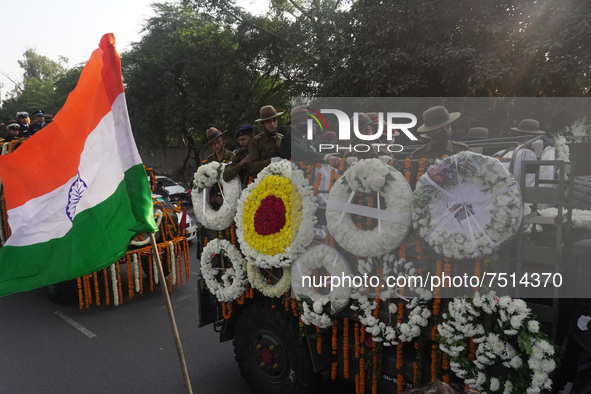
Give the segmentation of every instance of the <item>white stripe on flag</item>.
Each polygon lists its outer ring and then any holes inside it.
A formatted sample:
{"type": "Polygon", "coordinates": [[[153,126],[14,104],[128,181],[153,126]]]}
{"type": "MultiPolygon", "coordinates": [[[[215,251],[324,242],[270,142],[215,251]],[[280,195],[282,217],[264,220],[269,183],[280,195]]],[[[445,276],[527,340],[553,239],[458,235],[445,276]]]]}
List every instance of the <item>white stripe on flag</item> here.
{"type": "MultiPolygon", "coordinates": [[[[85,143],[80,159],[79,171],[80,177],[87,187],[75,208],[75,212],[73,216],[102,202],[112,195],[123,179],[125,171],[134,165],[141,163],[132,135],[126,107],[125,97],[122,92],[114,101],[111,112],[106,115],[88,137],[85,143]]],[[[72,227],[71,221],[67,214],[68,199],[71,187],[79,176],[77,174],[69,179],[67,183],[51,192],[39,197],[30,200],[21,206],[8,211],[9,222],[13,228],[11,237],[7,240],[6,245],[21,246],[29,245],[63,237],[72,227]],[[13,224],[20,224],[16,228],[13,224]]]]}

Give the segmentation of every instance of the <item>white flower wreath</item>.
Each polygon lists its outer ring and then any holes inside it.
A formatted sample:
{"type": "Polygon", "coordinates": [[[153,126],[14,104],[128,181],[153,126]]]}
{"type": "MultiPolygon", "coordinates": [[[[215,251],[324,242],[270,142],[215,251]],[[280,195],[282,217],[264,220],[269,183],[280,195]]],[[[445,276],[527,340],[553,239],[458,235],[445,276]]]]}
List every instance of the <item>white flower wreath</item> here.
{"type": "MultiPolygon", "coordinates": [[[[355,299],[350,309],[359,311],[360,322],[366,326],[366,331],[371,334],[374,342],[383,342],[385,346],[397,345],[398,341],[405,342],[410,342],[419,336],[423,328],[428,325],[428,319],[432,314],[427,304],[433,297],[429,290],[419,287],[413,287],[417,283],[409,278],[419,274],[412,263],[403,258],[398,260],[394,254],[387,254],[381,260],[384,277],[389,276],[398,280],[401,285],[400,278],[405,278],[405,290],[412,292],[416,295],[410,300],[400,294],[395,286],[390,287],[386,289],[380,288],[379,299],[389,302],[394,298],[399,298],[407,302],[405,309],[409,311],[407,321],[397,322],[393,325],[388,324],[380,319],[373,316],[372,312],[377,306],[376,300],[370,300],[366,294],[371,289],[363,288],[356,289],[351,296],[355,299]]],[[[375,262],[370,258],[369,260],[360,260],[358,268],[361,274],[368,274],[374,271],[375,262]]],[[[398,311],[397,302],[391,302],[388,307],[388,315],[396,315],[398,311]]],[[[404,295],[409,296],[408,292],[404,295]]]]}
{"type": "Polygon", "coordinates": [[[555,350],[545,334],[539,331],[540,326],[523,300],[506,297],[496,298],[494,291],[488,294],[481,297],[477,292],[473,299],[456,298],[449,302],[448,312],[443,314],[443,322],[438,326],[440,349],[450,357],[450,367],[454,373],[473,389],[493,392],[500,391],[504,393],[538,393],[553,386],[549,374],[557,367],[554,356],[555,350]],[[508,370],[507,377],[487,373],[487,367],[500,364],[508,370]],[[493,319],[492,331],[487,331],[481,322],[483,314],[491,315],[493,319]],[[471,338],[476,345],[475,358],[472,362],[469,358],[469,349],[467,343],[471,338]]]}
{"type": "Polygon", "coordinates": [[[201,272],[209,290],[221,302],[226,302],[235,300],[241,296],[245,290],[246,278],[246,261],[238,249],[227,240],[217,238],[212,240],[204,247],[200,261],[201,272]],[[213,267],[212,262],[212,258],[217,255],[220,255],[229,259],[232,264],[232,268],[213,267]],[[215,277],[222,271],[221,282],[215,277]]]}
{"type": "Polygon", "coordinates": [[[288,291],[289,291],[291,282],[291,269],[289,266],[280,268],[282,269],[282,277],[273,285],[268,283],[266,277],[261,274],[261,268],[251,263],[247,263],[247,277],[252,287],[260,291],[265,296],[273,298],[279,298],[288,291]]]}
{"type": "Polygon", "coordinates": [[[522,216],[522,205],[521,194],[517,183],[498,160],[471,152],[462,152],[445,159],[430,167],[419,180],[412,196],[413,225],[422,239],[433,248],[436,253],[450,258],[459,259],[475,258],[488,256],[497,251],[513,237],[518,230],[522,216]]]}
{"type": "Polygon", "coordinates": [[[225,164],[217,162],[210,162],[199,167],[194,176],[194,181],[197,188],[192,194],[192,201],[194,209],[194,213],[198,221],[207,228],[214,230],[222,230],[227,228],[232,224],[236,210],[237,201],[240,196],[241,190],[240,182],[237,177],[228,182],[224,181],[222,175],[225,164]],[[221,206],[217,211],[213,209],[209,202],[209,194],[212,188],[215,184],[219,185],[224,200],[221,206]]]}
{"type": "Polygon", "coordinates": [[[383,163],[378,159],[366,159],[353,164],[333,186],[329,193],[326,211],[326,217],[328,230],[342,248],[359,257],[379,256],[390,252],[399,246],[409,232],[411,220],[410,207],[411,189],[403,175],[392,167],[383,163]],[[354,204],[352,200],[357,192],[368,193],[377,192],[377,208],[367,207],[354,204]],[[379,224],[371,230],[362,230],[358,229],[352,219],[352,214],[360,215],[376,219],[379,224]],[[382,196],[385,202],[385,207],[380,207],[380,200],[382,196]]]}
{"type": "Polygon", "coordinates": [[[269,164],[260,172],[254,182],[250,184],[243,192],[239,202],[235,218],[237,236],[242,251],[250,263],[262,268],[279,267],[288,267],[295,258],[304,252],[306,247],[312,242],[315,232],[317,202],[313,194],[312,188],[304,176],[303,172],[288,160],[283,160],[269,164]],[[266,235],[257,233],[255,220],[258,210],[262,204],[262,200],[267,197],[272,197],[281,200],[286,210],[285,223],[278,232],[266,235]],[[273,188],[277,184],[267,181],[273,178],[279,179],[280,188],[273,188]]]}
{"type": "Polygon", "coordinates": [[[315,302],[318,300],[328,298],[332,313],[339,312],[348,305],[351,292],[350,279],[347,281],[346,277],[350,277],[351,273],[349,265],[342,255],[336,250],[327,245],[322,244],[313,247],[309,249],[292,264],[292,273],[291,284],[293,292],[298,299],[308,298],[315,302]],[[314,270],[323,268],[329,273],[316,279],[322,283],[314,282],[313,275],[314,270]],[[318,292],[317,288],[323,288],[329,292],[328,294],[322,294],[318,292]],[[324,279],[329,276],[332,280],[324,282],[324,279]],[[309,282],[305,283],[307,279],[309,282]]]}

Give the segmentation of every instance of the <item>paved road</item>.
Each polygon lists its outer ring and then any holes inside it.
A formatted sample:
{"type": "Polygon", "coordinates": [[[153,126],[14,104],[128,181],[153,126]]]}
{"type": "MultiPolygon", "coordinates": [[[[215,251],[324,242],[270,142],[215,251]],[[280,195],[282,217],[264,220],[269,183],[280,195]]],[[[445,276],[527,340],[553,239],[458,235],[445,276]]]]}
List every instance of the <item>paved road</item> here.
{"type": "MultiPolygon", "coordinates": [[[[125,298],[123,304],[117,307],[105,306],[79,310],[76,302],[61,306],[52,303],[41,289],[0,298],[0,393],[14,394],[27,393],[186,393],[163,296],[157,292],[137,296],[132,299],[125,298]]],[[[171,298],[194,393],[250,393],[240,374],[235,362],[231,342],[221,343],[211,327],[197,328],[196,274],[198,267],[195,257],[195,243],[191,247],[191,280],[182,287],[173,289],[171,298]]]]}

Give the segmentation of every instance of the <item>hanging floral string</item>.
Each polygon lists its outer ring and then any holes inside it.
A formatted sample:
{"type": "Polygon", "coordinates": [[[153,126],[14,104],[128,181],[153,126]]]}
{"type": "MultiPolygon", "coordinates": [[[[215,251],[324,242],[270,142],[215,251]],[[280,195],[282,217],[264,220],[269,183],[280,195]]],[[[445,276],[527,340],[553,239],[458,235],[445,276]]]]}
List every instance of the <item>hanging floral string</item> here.
{"type": "Polygon", "coordinates": [[[349,320],[346,316],[343,320],[343,375],[345,379],[349,379],[349,320]]]}
{"type": "Polygon", "coordinates": [[[360,348],[359,371],[359,394],[365,394],[365,386],[366,382],[365,373],[365,334],[366,330],[365,329],[365,325],[362,324],[360,328],[360,348]]]}
{"type": "MultiPolygon", "coordinates": [[[[398,392],[403,392],[403,385],[404,379],[402,371],[403,363],[403,349],[404,343],[400,340],[397,345],[397,358],[396,367],[398,371],[397,378],[397,388],[398,392]]],[[[400,325],[402,323],[404,315],[404,309],[405,303],[399,301],[397,311],[397,321],[400,325]]],[[[400,291],[401,296],[404,296],[404,288],[401,288],[400,291]]]]}
{"type": "MultiPolygon", "coordinates": [[[[431,380],[432,382],[436,380],[437,380],[437,352],[438,348],[437,344],[433,343],[431,347],[432,347],[431,354],[431,380]]],[[[431,336],[431,340],[435,342],[437,341],[437,325],[435,325],[432,329],[431,336]]]]}
{"type": "Polygon", "coordinates": [[[93,279],[95,291],[95,298],[96,296],[95,302],[97,306],[100,306],[100,299],[99,290],[98,277],[97,272],[95,272],[91,275],[93,275],[93,279]]]}
{"type": "Polygon", "coordinates": [[[316,348],[317,354],[322,354],[322,339],[321,328],[318,326],[316,326],[316,348]]]}
{"type": "Polygon", "coordinates": [[[225,320],[231,319],[230,318],[232,314],[232,302],[230,301],[228,302],[222,302],[222,315],[225,320]]]}
{"type": "Polygon", "coordinates": [[[77,283],[79,298],[79,309],[83,309],[83,299],[82,282],[81,277],[78,277],[77,279],[77,283]]]}
{"type": "Polygon", "coordinates": [[[372,394],[377,394],[378,384],[378,356],[377,347],[378,343],[374,341],[372,341],[372,375],[372,394]]]}
{"type": "MultiPolygon", "coordinates": [[[[378,369],[377,346],[378,343],[372,340],[372,394],[377,394],[378,369]]],[[[379,312],[381,301],[380,297],[376,297],[374,301],[375,301],[376,305],[375,309],[372,311],[372,315],[375,319],[379,319],[379,312]]]]}
{"type": "Polygon", "coordinates": [[[411,181],[411,160],[408,156],[405,160],[404,166],[405,172],[405,178],[406,180],[410,185],[411,181]]]}
{"type": "Polygon", "coordinates": [[[333,358],[331,370],[331,378],[332,382],[335,382],[337,377],[337,373],[338,363],[337,358],[338,342],[338,338],[337,334],[338,328],[337,319],[334,319],[334,321],[332,327],[332,358],[333,358]]]}
{"type": "Polygon", "coordinates": [[[110,297],[109,290],[108,279],[107,268],[106,268],[104,269],[103,270],[104,285],[105,293],[105,304],[108,305],[110,304],[110,297]]]}
{"type": "Polygon", "coordinates": [[[320,184],[322,180],[322,173],[320,172],[318,172],[313,186],[313,193],[315,197],[318,193],[318,190],[320,186],[320,184]]]}

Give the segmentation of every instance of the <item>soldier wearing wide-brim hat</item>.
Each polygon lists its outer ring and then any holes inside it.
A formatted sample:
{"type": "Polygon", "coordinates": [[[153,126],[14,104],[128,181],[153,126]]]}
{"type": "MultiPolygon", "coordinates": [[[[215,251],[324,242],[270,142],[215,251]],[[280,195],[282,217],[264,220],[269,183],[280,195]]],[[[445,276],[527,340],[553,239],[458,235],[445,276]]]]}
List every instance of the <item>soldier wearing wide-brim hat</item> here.
{"type": "Polygon", "coordinates": [[[427,136],[430,140],[427,144],[415,150],[412,154],[412,159],[419,159],[423,158],[430,159],[439,159],[446,155],[448,156],[470,149],[465,143],[449,140],[452,133],[451,123],[460,118],[461,114],[458,112],[449,113],[447,109],[443,106],[434,106],[423,112],[423,124],[417,130],[421,137],[427,136]]]}
{"type": "Polygon", "coordinates": [[[489,138],[489,132],[488,128],[482,127],[473,127],[468,130],[468,132],[466,136],[461,139],[464,140],[472,140],[485,139],[489,138]]]}
{"type": "Polygon", "coordinates": [[[251,175],[256,175],[265,167],[270,164],[272,158],[279,158],[280,144],[284,134],[278,132],[279,128],[278,118],[285,112],[277,112],[275,108],[271,105],[266,105],[260,108],[259,118],[254,122],[261,122],[263,125],[263,132],[255,136],[250,142],[248,149],[249,155],[251,160],[248,166],[248,170],[251,175]]]}
{"type": "Polygon", "coordinates": [[[545,131],[540,130],[539,125],[539,121],[532,119],[522,119],[517,127],[512,127],[511,130],[516,131],[522,133],[538,135],[545,134],[545,131]]]}
{"type": "Polygon", "coordinates": [[[265,122],[263,121],[274,119],[279,117],[285,113],[283,112],[277,112],[275,108],[271,105],[266,105],[260,108],[259,119],[255,120],[255,122],[265,122]]]}
{"type": "Polygon", "coordinates": [[[232,160],[233,156],[233,153],[225,148],[225,142],[221,136],[225,133],[214,127],[210,127],[210,128],[206,130],[206,140],[211,149],[212,149],[213,153],[209,155],[205,161],[207,163],[214,161],[225,163],[232,160]]]}
{"type": "MultiPolygon", "coordinates": [[[[367,112],[366,114],[371,120],[371,122],[375,132],[377,132],[379,125],[379,116],[378,112],[367,112]]],[[[382,119],[383,126],[382,129],[382,139],[386,140],[387,136],[386,131],[386,127],[387,123],[385,119],[382,119]]],[[[394,129],[392,133],[392,137],[395,137],[401,135],[398,131],[394,129]]]]}

